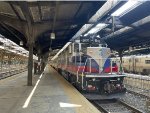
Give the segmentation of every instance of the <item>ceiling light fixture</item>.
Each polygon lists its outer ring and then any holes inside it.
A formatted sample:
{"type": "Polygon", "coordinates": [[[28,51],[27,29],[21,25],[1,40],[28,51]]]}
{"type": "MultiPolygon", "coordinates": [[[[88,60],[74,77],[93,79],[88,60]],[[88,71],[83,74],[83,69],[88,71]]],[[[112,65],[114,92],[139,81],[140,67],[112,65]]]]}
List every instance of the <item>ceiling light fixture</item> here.
{"type": "Polygon", "coordinates": [[[50,37],[51,39],[55,39],[55,33],[51,33],[50,37]]]}
{"type": "Polygon", "coordinates": [[[145,1],[132,0],[127,1],[123,6],[122,6],[113,13],[112,12],[111,16],[120,16],[125,13],[125,12],[130,11],[144,2],[145,1]]]}
{"type": "Polygon", "coordinates": [[[86,34],[88,33],[84,34],[85,38],[88,34],[86,34]]]}
{"type": "Polygon", "coordinates": [[[96,33],[107,26],[108,25],[104,23],[100,23],[98,24],[87,33],[87,34],[91,34],[96,33]]]}
{"type": "Polygon", "coordinates": [[[92,28],[88,33],[88,34],[92,34],[98,32],[99,28],[92,28]]]}
{"type": "Polygon", "coordinates": [[[23,41],[20,41],[20,46],[23,46],[23,41]]]}
{"type": "Polygon", "coordinates": [[[95,36],[99,38],[100,38],[100,35],[95,36]]]}

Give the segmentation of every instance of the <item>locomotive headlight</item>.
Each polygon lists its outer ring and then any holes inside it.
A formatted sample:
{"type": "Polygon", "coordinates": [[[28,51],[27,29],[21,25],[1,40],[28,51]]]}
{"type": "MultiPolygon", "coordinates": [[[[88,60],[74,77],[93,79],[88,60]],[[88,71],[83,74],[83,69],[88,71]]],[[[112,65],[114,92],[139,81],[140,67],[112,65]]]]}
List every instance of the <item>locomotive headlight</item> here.
{"type": "Polygon", "coordinates": [[[120,87],[120,84],[115,85],[118,87],[120,87]]]}
{"type": "Polygon", "coordinates": [[[94,81],[95,81],[95,78],[91,79],[94,81]]]}
{"type": "Polygon", "coordinates": [[[120,78],[117,78],[118,81],[120,81],[120,78]]]}

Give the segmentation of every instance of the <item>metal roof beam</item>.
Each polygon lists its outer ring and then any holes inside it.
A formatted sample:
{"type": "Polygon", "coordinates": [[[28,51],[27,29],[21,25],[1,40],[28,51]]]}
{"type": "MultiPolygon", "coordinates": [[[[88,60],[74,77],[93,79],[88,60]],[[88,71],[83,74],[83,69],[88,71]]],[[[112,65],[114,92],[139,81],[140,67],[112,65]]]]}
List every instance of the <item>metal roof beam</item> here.
{"type": "Polygon", "coordinates": [[[40,17],[40,21],[42,21],[42,13],[41,8],[39,4],[39,1],[38,4],[37,2],[38,6],[40,17]]]}
{"type": "Polygon", "coordinates": [[[23,27],[25,26],[26,22],[22,21],[20,21],[17,19],[9,16],[3,15],[0,14],[0,21],[12,27],[23,34],[24,32],[24,28],[23,27]]]}
{"type": "Polygon", "coordinates": [[[52,31],[53,33],[54,31],[55,25],[58,12],[59,5],[58,7],[59,2],[57,1],[56,0],[55,12],[53,20],[52,31]]]}
{"type": "Polygon", "coordinates": [[[0,22],[1,25],[8,31],[13,35],[20,41],[22,40],[14,33],[13,32],[13,31],[8,28],[4,23],[0,22]]]}
{"type": "Polygon", "coordinates": [[[8,2],[12,9],[15,13],[19,19],[20,20],[22,20],[20,16],[14,7],[11,3],[12,2],[8,2]]]}
{"type": "Polygon", "coordinates": [[[30,22],[33,23],[34,22],[31,14],[29,10],[29,6],[28,6],[27,2],[23,1],[24,2],[20,1],[19,4],[24,15],[28,23],[30,22]]]}
{"type": "Polygon", "coordinates": [[[106,15],[106,13],[107,15],[110,10],[111,12],[111,9],[115,7],[120,1],[118,0],[108,0],[94,15],[89,19],[89,23],[92,23],[90,22],[94,23],[94,25],[86,27],[84,31],[82,27],[72,38],[71,41],[77,38],[81,35],[82,35],[88,31],[97,24],[98,21],[100,21],[100,19],[106,15]],[[79,31],[81,30],[84,32],[79,31]]]}
{"type": "MultiPolygon", "coordinates": [[[[38,5],[43,6],[55,7],[55,2],[57,1],[40,1],[40,4],[38,5]]],[[[73,4],[73,5],[81,3],[79,2],[81,1],[58,1],[60,2],[59,5],[68,5],[71,4],[69,5],[73,4]]],[[[37,6],[37,2],[39,1],[35,2],[28,2],[26,3],[30,6],[28,7],[32,7],[37,6]]],[[[11,4],[18,5],[18,3],[13,1],[10,1],[13,3],[11,4]]],[[[81,2],[87,3],[89,3],[89,1],[83,1],[81,2]]]]}

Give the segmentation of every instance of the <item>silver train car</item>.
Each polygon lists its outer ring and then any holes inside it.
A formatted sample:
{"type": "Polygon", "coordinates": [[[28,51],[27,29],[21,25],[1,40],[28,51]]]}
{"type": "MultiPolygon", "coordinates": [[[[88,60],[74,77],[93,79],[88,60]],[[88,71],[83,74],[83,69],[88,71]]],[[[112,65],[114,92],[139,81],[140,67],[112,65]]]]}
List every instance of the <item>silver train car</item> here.
{"type": "Polygon", "coordinates": [[[145,55],[137,56],[133,55],[135,56],[129,56],[123,57],[122,65],[124,70],[124,72],[131,73],[140,74],[145,75],[149,75],[150,73],[150,55],[145,55]]]}

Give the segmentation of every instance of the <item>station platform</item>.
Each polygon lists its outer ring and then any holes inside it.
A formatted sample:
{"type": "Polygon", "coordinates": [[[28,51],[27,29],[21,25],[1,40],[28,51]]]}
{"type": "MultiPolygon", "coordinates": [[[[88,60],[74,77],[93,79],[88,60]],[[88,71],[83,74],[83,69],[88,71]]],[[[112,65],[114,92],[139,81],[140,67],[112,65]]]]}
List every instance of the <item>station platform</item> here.
{"type": "Polygon", "coordinates": [[[71,85],[50,66],[46,66],[44,73],[40,75],[33,75],[33,86],[28,86],[26,85],[27,79],[27,72],[24,72],[14,76],[1,80],[0,81],[0,113],[100,113],[94,106],[71,85]]]}

